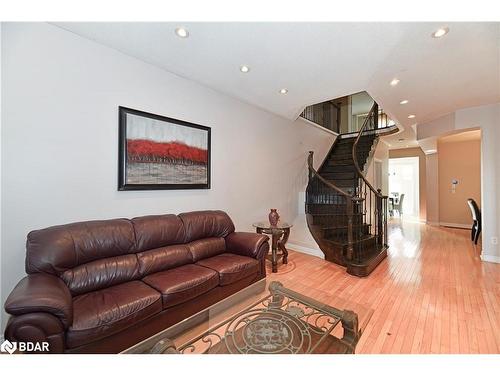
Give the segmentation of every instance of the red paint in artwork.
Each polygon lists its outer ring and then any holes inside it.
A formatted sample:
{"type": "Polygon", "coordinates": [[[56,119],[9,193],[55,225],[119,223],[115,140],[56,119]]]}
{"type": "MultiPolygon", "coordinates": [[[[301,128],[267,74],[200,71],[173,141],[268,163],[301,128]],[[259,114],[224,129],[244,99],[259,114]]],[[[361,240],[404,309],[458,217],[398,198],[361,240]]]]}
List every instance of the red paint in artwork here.
{"type": "Polygon", "coordinates": [[[138,139],[127,139],[127,147],[128,157],[130,161],[139,162],[150,162],[173,163],[184,163],[207,164],[208,160],[208,151],[200,148],[194,147],[178,142],[172,142],[164,143],[138,139]]]}

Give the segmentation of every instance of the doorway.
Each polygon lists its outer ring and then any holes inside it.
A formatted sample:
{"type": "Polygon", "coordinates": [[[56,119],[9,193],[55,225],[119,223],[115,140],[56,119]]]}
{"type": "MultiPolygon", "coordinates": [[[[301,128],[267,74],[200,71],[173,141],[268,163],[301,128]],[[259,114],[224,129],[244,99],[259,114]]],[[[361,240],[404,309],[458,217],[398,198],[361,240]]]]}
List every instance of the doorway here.
{"type": "Polygon", "coordinates": [[[390,207],[393,215],[398,215],[402,218],[407,218],[418,219],[420,207],[419,206],[419,157],[404,157],[406,158],[389,159],[389,193],[390,207]]]}

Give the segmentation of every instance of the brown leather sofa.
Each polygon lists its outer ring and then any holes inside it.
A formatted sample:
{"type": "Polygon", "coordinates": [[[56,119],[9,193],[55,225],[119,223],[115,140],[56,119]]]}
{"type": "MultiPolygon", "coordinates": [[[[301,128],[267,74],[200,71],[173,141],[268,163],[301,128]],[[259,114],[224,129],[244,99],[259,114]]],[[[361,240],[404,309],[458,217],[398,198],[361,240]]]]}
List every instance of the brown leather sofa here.
{"type": "Polygon", "coordinates": [[[133,218],[83,222],[51,227],[29,233],[27,241],[26,271],[28,275],[20,281],[6,300],[5,309],[11,315],[5,331],[5,338],[17,342],[49,342],[50,351],[57,353],[116,353],[176,323],[247,286],[265,277],[265,256],[269,250],[268,237],[254,233],[235,232],[234,224],[226,213],[221,211],[199,211],[174,215],[148,216],[133,218]]]}

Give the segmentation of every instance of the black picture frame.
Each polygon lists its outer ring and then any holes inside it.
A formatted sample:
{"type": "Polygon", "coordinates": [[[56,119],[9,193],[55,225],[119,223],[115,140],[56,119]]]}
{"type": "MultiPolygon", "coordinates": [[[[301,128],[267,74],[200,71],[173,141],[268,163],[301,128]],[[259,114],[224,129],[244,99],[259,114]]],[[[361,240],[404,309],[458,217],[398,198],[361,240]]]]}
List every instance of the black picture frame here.
{"type": "MultiPolygon", "coordinates": [[[[172,190],[195,189],[210,189],[211,165],[211,128],[209,127],[159,115],[121,106],[119,106],[119,136],[118,159],[118,191],[139,190],[172,190]],[[146,172],[141,172],[144,176],[144,181],[135,181],[131,182],[128,173],[134,171],[132,168],[136,165],[142,165],[147,164],[150,168],[154,163],[156,167],[161,168],[161,165],[166,165],[169,163],[159,163],[150,161],[138,163],[131,163],[129,159],[128,141],[127,134],[127,123],[128,115],[133,115],[147,119],[151,119],[164,122],[166,127],[170,124],[174,127],[181,126],[206,132],[206,155],[204,154],[205,150],[193,148],[203,153],[203,162],[193,162],[194,164],[184,164],[176,159],[171,165],[181,166],[181,168],[197,168],[202,171],[206,169],[206,182],[200,183],[199,182],[191,183],[183,181],[182,183],[155,183],[145,181],[154,177],[145,175],[146,172]]],[[[137,180],[141,179],[142,175],[132,177],[137,180]]],[[[147,142],[153,142],[155,141],[145,140],[147,142]]],[[[137,139],[131,141],[142,141],[137,139]]],[[[185,162],[191,162],[190,159],[185,162]]]]}

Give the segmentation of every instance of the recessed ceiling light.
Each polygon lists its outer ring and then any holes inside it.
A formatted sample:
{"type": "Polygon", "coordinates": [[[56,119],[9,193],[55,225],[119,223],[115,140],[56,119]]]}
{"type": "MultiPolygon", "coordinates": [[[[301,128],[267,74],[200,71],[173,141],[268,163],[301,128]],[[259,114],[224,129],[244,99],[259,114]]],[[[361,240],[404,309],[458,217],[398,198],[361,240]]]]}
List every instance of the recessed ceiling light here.
{"type": "Polygon", "coordinates": [[[182,38],[186,38],[189,37],[189,33],[188,30],[182,27],[179,27],[175,29],[175,31],[176,35],[182,38]]]}
{"type": "Polygon", "coordinates": [[[288,89],[284,88],[282,88],[279,92],[282,94],[287,94],[288,93],[288,89]]]}
{"type": "Polygon", "coordinates": [[[251,70],[250,69],[247,65],[244,65],[240,66],[240,71],[243,73],[247,73],[251,70]]]}
{"type": "Polygon", "coordinates": [[[408,103],[409,101],[405,99],[405,100],[400,101],[400,104],[403,105],[408,103]]]}
{"type": "Polygon", "coordinates": [[[439,38],[445,35],[449,32],[449,28],[447,27],[443,27],[445,28],[440,28],[436,30],[436,31],[431,34],[433,38],[439,38]]]}
{"type": "Polygon", "coordinates": [[[398,78],[394,78],[394,79],[390,81],[390,85],[392,86],[396,86],[400,81],[398,78]]]}
{"type": "Polygon", "coordinates": [[[407,116],[409,117],[407,118],[412,119],[416,117],[416,115],[412,114],[411,114],[407,116]]]}
{"type": "Polygon", "coordinates": [[[426,151],[426,154],[430,154],[435,153],[438,151],[435,149],[430,149],[426,151]]]}

